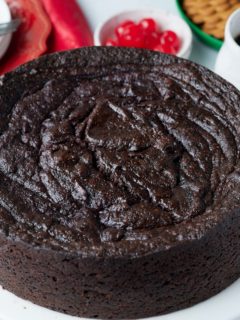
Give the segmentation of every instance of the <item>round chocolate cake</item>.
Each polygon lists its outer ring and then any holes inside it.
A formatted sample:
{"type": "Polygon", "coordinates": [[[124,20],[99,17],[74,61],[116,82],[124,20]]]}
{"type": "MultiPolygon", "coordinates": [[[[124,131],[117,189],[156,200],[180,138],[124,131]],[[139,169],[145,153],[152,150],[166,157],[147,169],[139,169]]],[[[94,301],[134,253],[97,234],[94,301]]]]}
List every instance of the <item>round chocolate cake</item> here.
{"type": "Polygon", "coordinates": [[[132,319],[158,315],[191,306],[219,292],[238,278],[240,274],[240,164],[239,160],[240,140],[240,94],[235,88],[204,68],[184,60],[148,51],[114,48],[86,48],[42,57],[2,77],[0,92],[0,284],[8,290],[39,305],[73,315],[96,318],[119,319],[132,319]]]}

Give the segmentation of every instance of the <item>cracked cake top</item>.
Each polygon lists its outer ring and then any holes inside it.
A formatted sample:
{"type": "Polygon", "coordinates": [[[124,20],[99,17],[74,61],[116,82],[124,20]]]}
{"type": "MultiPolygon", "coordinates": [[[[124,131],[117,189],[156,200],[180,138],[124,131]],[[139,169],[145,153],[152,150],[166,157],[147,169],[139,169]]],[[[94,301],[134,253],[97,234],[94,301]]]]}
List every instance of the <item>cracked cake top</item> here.
{"type": "Polygon", "coordinates": [[[89,48],[45,57],[20,68],[4,77],[0,91],[0,209],[1,229],[10,236],[27,242],[60,250],[68,250],[87,255],[142,254],[152,250],[159,250],[183,240],[198,238],[231,208],[238,207],[237,191],[239,187],[238,167],[239,155],[240,120],[237,114],[239,107],[239,96],[232,87],[201,67],[190,62],[159,54],[140,50],[110,48],[89,48]]]}

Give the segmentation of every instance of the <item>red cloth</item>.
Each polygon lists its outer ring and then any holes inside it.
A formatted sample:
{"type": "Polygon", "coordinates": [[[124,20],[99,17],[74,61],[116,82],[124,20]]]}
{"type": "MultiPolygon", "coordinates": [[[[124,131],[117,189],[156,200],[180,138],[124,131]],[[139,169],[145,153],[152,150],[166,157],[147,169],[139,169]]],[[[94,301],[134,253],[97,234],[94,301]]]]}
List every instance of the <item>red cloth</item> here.
{"type": "Polygon", "coordinates": [[[40,0],[7,0],[10,7],[13,18],[18,17],[22,20],[21,26],[13,35],[10,46],[4,57],[0,62],[0,74],[10,71],[20,65],[36,58],[45,53],[66,50],[93,45],[93,39],[91,30],[87,22],[81,9],[75,0],[42,0],[42,4],[40,0]]]}
{"type": "Polygon", "coordinates": [[[76,1],[77,0],[41,0],[46,10],[52,23],[52,32],[49,44],[49,51],[52,52],[65,50],[77,48],[85,46],[93,46],[93,39],[91,30],[83,13],[76,1]]]}

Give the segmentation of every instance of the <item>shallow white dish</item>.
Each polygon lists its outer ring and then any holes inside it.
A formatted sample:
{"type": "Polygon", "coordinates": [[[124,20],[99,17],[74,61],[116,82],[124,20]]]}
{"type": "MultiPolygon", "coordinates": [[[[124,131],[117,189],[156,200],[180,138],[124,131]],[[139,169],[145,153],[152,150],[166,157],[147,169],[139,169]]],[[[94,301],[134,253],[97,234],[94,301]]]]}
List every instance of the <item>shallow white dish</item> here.
{"type": "MultiPolygon", "coordinates": [[[[11,15],[10,10],[7,4],[6,4],[5,0],[0,0],[0,23],[4,23],[12,21],[11,20],[11,15]]],[[[10,33],[2,36],[0,36],[0,60],[6,52],[9,46],[11,40],[12,34],[10,33]]]]}
{"type": "Polygon", "coordinates": [[[174,30],[181,40],[181,48],[177,55],[178,57],[187,58],[191,55],[192,45],[193,38],[192,33],[189,27],[185,21],[179,17],[174,15],[168,11],[158,10],[140,9],[142,10],[136,10],[126,11],[115,15],[99,25],[96,29],[94,35],[94,42],[96,46],[101,45],[105,42],[107,37],[112,36],[114,31],[115,27],[125,20],[129,20],[138,21],[144,18],[151,17],[157,21],[162,30],[174,30]]]}
{"type": "MultiPolygon", "coordinates": [[[[240,279],[231,286],[216,296],[191,308],[164,316],[159,316],[147,319],[149,320],[240,320],[240,279]]],[[[38,306],[19,298],[0,287],[0,320],[87,320],[84,318],[77,318],[52,311],[38,306]]]]}

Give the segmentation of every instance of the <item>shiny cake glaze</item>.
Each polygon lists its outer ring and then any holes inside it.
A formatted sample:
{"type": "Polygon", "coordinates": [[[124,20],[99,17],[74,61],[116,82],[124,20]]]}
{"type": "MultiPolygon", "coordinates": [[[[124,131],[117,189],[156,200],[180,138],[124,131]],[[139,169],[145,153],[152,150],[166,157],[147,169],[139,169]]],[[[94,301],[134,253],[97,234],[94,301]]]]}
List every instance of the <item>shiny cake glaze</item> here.
{"type": "Polygon", "coordinates": [[[75,315],[106,318],[133,318],[154,315],[189,306],[218,292],[239,277],[239,245],[236,240],[240,229],[239,210],[240,201],[239,156],[240,138],[239,93],[231,86],[204,68],[177,58],[141,50],[109,48],[90,48],[47,56],[30,63],[3,77],[0,92],[0,200],[1,244],[5,248],[0,255],[0,281],[8,289],[23,297],[41,305],[75,315]],[[223,263],[230,265],[223,271],[223,263]],[[37,283],[44,287],[39,290],[37,283]],[[45,287],[52,290],[49,294],[45,287]]]}

